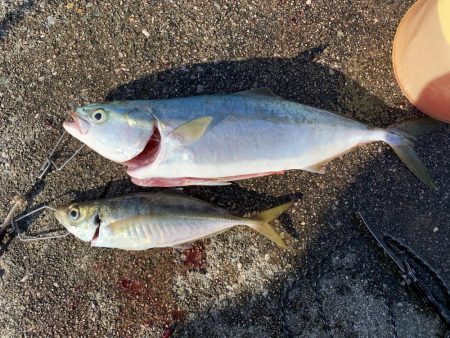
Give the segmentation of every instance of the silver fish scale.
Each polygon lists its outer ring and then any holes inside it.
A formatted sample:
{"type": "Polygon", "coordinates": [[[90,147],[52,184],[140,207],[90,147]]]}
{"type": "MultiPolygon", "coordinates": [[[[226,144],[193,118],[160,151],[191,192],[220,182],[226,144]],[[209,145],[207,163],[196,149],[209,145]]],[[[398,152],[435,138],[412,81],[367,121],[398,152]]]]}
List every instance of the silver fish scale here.
{"type": "Polygon", "coordinates": [[[179,194],[163,193],[150,194],[146,193],[137,194],[94,202],[88,202],[81,205],[98,213],[101,221],[99,235],[96,241],[97,245],[120,247],[128,249],[143,249],[153,247],[170,246],[193,241],[197,239],[207,237],[212,234],[220,232],[238,224],[246,225],[253,224],[253,220],[233,216],[223,209],[206,202],[179,194]]]}
{"type": "Polygon", "coordinates": [[[103,224],[110,224],[114,222],[133,217],[144,215],[178,215],[200,215],[204,216],[209,215],[213,218],[221,217],[234,219],[234,217],[222,208],[214,206],[209,203],[196,199],[177,194],[166,193],[146,194],[139,193],[132,195],[104,200],[98,207],[100,219],[103,224]]]}
{"type": "Polygon", "coordinates": [[[216,178],[306,168],[314,164],[329,160],[361,143],[383,139],[386,133],[374,130],[363,124],[339,115],[272,96],[239,94],[237,95],[218,95],[162,100],[142,101],[138,104],[150,106],[155,117],[160,123],[163,144],[160,157],[154,162],[128,171],[129,175],[138,179],[146,179],[154,177],[176,178],[183,177],[216,178]],[[184,123],[206,116],[211,116],[213,121],[201,138],[192,143],[178,147],[171,138],[171,132],[184,123]]]}

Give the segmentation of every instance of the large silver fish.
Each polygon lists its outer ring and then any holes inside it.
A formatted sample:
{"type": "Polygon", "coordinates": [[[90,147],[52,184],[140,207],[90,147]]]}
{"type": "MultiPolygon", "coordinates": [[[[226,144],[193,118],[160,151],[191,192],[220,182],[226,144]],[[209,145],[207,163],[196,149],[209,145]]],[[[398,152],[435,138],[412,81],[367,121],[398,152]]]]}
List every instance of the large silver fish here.
{"type": "Polygon", "coordinates": [[[416,137],[430,130],[435,124],[432,120],[426,119],[411,121],[384,129],[374,128],[339,115],[280,98],[267,89],[256,89],[234,94],[215,95],[156,100],[121,101],[87,105],[79,108],[72,114],[74,121],[64,123],[65,130],[106,158],[126,165],[134,183],[144,186],[220,185],[235,180],[278,173],[293,169],[300,169],[321,173],[328,162],[360,145],[376,141],[383,141],[389,144],[413,173],[428,185],[434,186],[426,167],[421,163],[413,149],[413,144],[416,137]]]}
{"type": "Polygon", "coordinates": [[[262,234],[282,248],[287,247],[285,242],[269,223],[278,217],[290,207],[293,203],[287,203],[261,213],[252,218],[246,218],[234,216],[225,210],[212,204],[187,196],[170,193],[140,193],[122,197],[79,203],[73,203],[67,206],[56,209],[55,215],[59,222],[70,232],[81,240],[90,242],[91,246],[115,248],[130,250],[144,250],[157,247],[163,247],[186,248],[188,244],[200,239],[210,237],[238,225],[247,225],[262,234]]]}

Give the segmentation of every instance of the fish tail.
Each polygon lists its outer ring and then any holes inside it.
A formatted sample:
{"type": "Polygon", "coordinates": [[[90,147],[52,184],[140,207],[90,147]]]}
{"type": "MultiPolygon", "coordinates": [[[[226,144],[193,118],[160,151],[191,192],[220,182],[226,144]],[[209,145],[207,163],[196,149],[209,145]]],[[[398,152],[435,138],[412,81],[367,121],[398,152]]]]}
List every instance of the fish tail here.
{"type": "Polygon", "coordinates": [[[429,132],[443,123],[429,118],[421,118],[419,119],[411,120],[403,123],[390,126],[387,130],[388,134],[387,135],[386,141],[393,149],[396,154],[413,173],[423,182],[427,185],[435,189],[436,187],[427,169],[418,157],[414,149],[414,144],[418,137],[429,132]]]}
{"type": "Polygon", "coordinates": [[[249,226],[282,248],[287,249],[287,245],[280,235],[269,223],[277,218],[289,208],[294,204],[290,202],[262,212],[252,219],[257,222],[249,225],[249,226]]]}

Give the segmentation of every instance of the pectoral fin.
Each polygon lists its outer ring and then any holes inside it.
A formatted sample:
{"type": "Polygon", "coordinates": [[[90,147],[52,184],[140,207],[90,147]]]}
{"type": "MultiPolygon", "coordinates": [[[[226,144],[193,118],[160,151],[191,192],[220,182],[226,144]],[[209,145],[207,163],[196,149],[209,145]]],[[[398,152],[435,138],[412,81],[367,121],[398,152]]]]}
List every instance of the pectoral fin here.
{"type": "Polygon", "coordinates": [[[146,223],[148,220],[148,216],[146,215],[139,215],[141,216],[136,216],[113,222],[108,225],[108,227],[112,233],[119,233],[125,231],[127,231],[130,227],[134,227],[138,224],[146,223]]]}
{"type": "Polygon", "coordinates": [[[179,138],[183,144],[189,144],[196,141],[202,137],[213,120],[212,116],[205,116],[207,117],[198,118],[187,122],[178,127],[172,131],[170,135],[172,135],[179,138]]]}

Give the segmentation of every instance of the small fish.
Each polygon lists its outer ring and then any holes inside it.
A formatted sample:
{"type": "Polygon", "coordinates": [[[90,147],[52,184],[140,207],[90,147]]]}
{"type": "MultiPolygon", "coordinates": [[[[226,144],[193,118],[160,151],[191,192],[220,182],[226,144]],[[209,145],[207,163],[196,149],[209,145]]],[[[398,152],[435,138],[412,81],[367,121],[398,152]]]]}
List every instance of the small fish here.
{"type": "Polygon", "coordinates": [[[290,207],[293,203],[287,203],[261,213],[252,218],[247,218],[234,216],[222,208],[198,199],[174,193],[161,192],[159,193],[141,193],[115,198],[79,203],[73,203],[67,206],[56,209],[55,215],[59,222],[70,232],[83,241],[87,241],[94,247],[105,247],[129,250],[143,250],[158,247],[188,248],[192,242],[201,239],[211,237],[237,225],[247,225],[272,241],[282,248],[287,248],[286,243],[269,223],[278,217],[290,207]]]}
{"type": "Polygon", "coordinates": [[[285,170],[300,169],[316,173],[323,173],[328,162],[360,145],[377,141],[383,141],[389,144],[410,170],[427,185],[435,187],[426,168],[418,158],[413,146],[417,137],[433,129],[438,123],[430,119],[410,121],[383,129],[370,127],[364,124],[336,114],[283,99],[267,89],[257,89],[233,94],[213,95],[156,100],[122,101],[92,104],[78,108],[72,115],[74,122],[64,122],[64,129],[106,158],[126,165],[134,183],[144,186],[224,185],[231,181],[273,174],[282,174],[285,170]]]}

